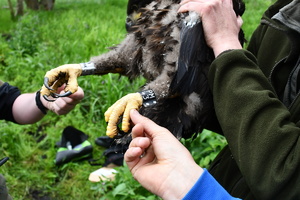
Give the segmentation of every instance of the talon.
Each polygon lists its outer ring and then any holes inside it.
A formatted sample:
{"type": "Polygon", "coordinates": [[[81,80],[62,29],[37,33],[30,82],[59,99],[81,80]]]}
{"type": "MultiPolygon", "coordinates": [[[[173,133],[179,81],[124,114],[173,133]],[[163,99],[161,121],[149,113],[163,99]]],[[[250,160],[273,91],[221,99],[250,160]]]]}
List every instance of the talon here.
{"type": "Polygon", "coordinates": [[[50,95],[54,98],[58,98],[58,95],[60,94],[54,93],[50,93],[50,95]]]}
{"type": "MultiPolygon", "coordinates": [[[[117,133],[113,138],[115,139],[119,139],[124,137],[128,132],[123,131],[118,127],[120,126],[117,126],[117,133]]],[[[123,117],[121,116],[120,115],[118,123],[117,124],[117,125],[121,124],[122,122],[123,117]]]]}
{"type": "Polygon", "coordinates": [[[56,100],[50,99],[49,99],[47,95],[43,95],[43,98],[46,100],[50,102],[54,102],[56,100]]]}
{"type": "Polygon", "coordinates": [[[51,90],[55,90],[53,89],[48,85],[49,79],[48,77],[44,77],[44,85],[47,89],[51,90]]]}
{"type": "Polygon", "coordinates": [[[60,94],[56,94],[56,93],[54,94],[58,97],[66,97],[71,95],[73,93],[71,91],[67,91],[66,93],[60,94]]]}
{"type": "Polygon", "coordinates": [[[143,99],[140,93],[130,93],[132,94],[128,94],[120,99],[116,102],[110,107],[108,109],[105,113],[105,121],[108,122],[107,128],[106,131],[106,135],[112,138],[119,134],[120,130],[119,126],[121,119],[122,121],[122,125],[121,129],[123,133],[127,133],[131,130],[130,118],[129,114],[131,109],[139,109],[143,102],[143,99]]]}
{"type": "Polygon", "coordinates": [[[120,139],[122,138],[127,134],[123,131],[119,130],[116,136],[112,137],[115,139],[120,139]]]}

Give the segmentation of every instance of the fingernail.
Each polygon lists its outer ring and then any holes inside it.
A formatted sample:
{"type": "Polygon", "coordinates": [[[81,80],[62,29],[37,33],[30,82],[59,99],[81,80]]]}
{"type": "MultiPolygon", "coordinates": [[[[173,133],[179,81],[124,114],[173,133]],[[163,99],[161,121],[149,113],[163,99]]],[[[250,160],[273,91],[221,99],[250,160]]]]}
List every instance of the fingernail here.
{"type": "Polygon", "coordinates": [[[134,114],[136,115],[140,113],[135,109],[131,109],[130,113],[131,111],[131,114],[135,115],[134,114]]]}

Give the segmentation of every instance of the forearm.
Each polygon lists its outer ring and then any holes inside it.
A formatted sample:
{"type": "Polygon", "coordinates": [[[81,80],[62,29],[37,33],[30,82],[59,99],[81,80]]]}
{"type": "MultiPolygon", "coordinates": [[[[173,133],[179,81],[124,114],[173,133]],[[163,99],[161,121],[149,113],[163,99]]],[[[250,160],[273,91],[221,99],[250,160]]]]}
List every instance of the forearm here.
{"type": "MultiPolygon", "coordinates": [[[[53,112],[58,115],[64,115],[68,113],[83,99],[84,95],[82,88],[78,87],[78,91],[74,93],[67,97],[62,97],[58,98],[53,102],[46,101],[43,96],[38,93],[24,94],[20,95],[14,102],[12,109],[13,114],[15,121],[21,124],[29,124],[34,123],[40,120],[45,115],[47,110],[51,110],[53,112]]],[[[59,93],[63,93],[62,89],[63,89],[64,85],[58,89],[59,93]]]]}
{"type": "MultiPolygon", "coordinates": [[[[236,50],[223,53],[212,64],[209,74],[210,87],[212,88],[217,116],[234,157],[246,181],[257,198],[264,199],[271,199],[275,197],[279,197],[277,192],[280,191],[286,195],[284,188],[292,187],[299,185],[300,181],[298,169],[300,161],[300,145],[296,143],[299,139],[300,129],[289,121],[290,113],[282,103],[280,102],[268,80],[257,65],[256,60],[250,53],[243,50],[236,50]]],[[[300,190],[294,189],[294,193],[299,193],[300,190]]],[[[296,194],[288,193],[292,197],[296,194]]]]}
{"type": "MultiPolygon", "coordinates": [[[[43,118],[45,114],[37,107],[35,97],[36,99],[36,93],[27,93],[25,94],[21,94],[15,101],[12,108],[15,121],[19,123],[20,124],[31,124],[36,122],[43,118]]],[[[44,99],[40,96],[41,101],[44,106],[46,102],[44,99]]]]}

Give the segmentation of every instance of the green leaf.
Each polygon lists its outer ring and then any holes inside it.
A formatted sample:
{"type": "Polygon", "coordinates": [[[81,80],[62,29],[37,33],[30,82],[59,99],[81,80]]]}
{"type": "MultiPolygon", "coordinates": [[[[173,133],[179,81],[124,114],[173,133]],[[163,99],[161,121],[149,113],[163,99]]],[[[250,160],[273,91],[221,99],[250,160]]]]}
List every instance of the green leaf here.
{"type": "Polygon", "coordinates": [[[126,193],[126,184],[124,183],[120,184],[113,190],[113,196],[115,196],[126,193]]]}

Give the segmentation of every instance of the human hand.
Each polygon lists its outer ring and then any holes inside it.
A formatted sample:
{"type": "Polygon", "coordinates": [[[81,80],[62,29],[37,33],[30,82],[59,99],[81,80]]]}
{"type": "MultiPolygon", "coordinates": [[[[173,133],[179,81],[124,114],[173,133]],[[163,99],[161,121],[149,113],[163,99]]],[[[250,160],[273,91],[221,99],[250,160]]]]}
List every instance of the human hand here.
{"type": "Polygon", "coordinates": [[[233,5],[232,0],[183,0],[179,9],[178,12],[182,12],[195,11],[200,15],[202,22],[206,40],[208,46],[212,48],[216,57],[222,52],[226,50],[233,49],[241,49],[242,46],[239,40],[239,33],[243,22],[241,17],[236,15],[233,9],[233,5]]]}
{"type": "Polygon", "coordinates": [[[188,150],[166,129],[160,126],[159,126],[149,119],[142,116],[135,110],[131,110],[130,115],[132,121],[135,125],[132,130],[132,135],[133,139],[128,149],[125,154],[124,158],[131,172],[136,180],[141,183],[141,185],[153,193],[165,199],[182,199],[196,182],[203,172],[202,168],[196,164],[188,150]]]}
{"type": "MultiPolygon", "coordinates": [[[[52,102],[46,101],[42,96],[41,100],[44,106],[48,109],[52,111],[58,115],[63,115],[68,113],[83,99],[84,95],[84,93],[81,87],[78,87],[77,91],[69,96],[65,97],[60,97],[55,100],[56,101],[50,101],[52,102]]],[[[65,87],[64,85],[60,87],[57,90],[58,93],[64,93],[64,89],[65,87]]]]}

